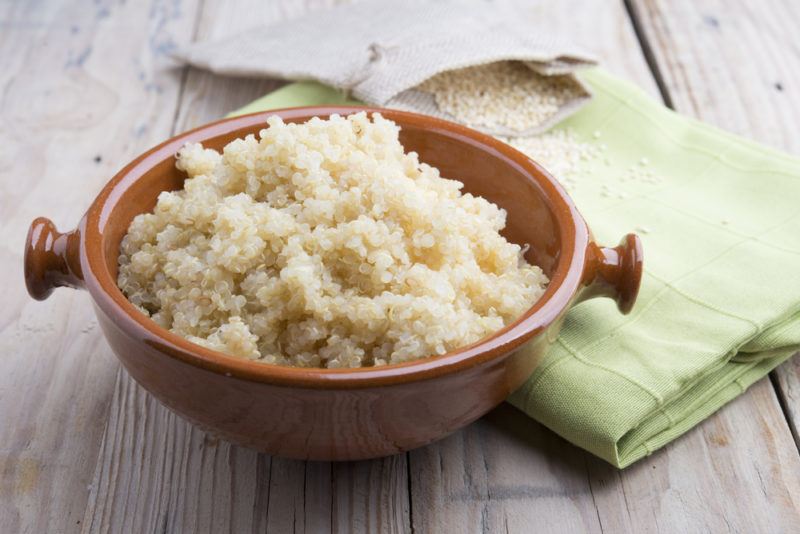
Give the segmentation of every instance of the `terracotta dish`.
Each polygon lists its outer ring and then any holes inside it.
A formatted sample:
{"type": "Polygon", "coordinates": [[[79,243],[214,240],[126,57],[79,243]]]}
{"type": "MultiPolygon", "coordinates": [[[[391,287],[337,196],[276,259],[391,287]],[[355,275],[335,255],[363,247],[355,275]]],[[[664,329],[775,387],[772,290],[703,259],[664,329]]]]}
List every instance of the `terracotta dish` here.
{"type": "Polygon", "coordinates": [[[30,227],[25,252],[25,278],[29,293],[40,301],[61,286],[87,289],[93,300],[98,321],[113,350],[132,377],[168,407],[198,425],[226,439],[276,455],[319,460],[353,460],[393,454],[430,443],[470,423],[500,403],[529,377],[557,336],[565,313],[574,304],[594,295],[614,298],[621,313],[627,313],[634,303],[642,274],[642,249],[637,235],[627,235],[615,249],[596,245],[584,221],[558,182],[528,157],[501,142],[460,125],[412,113],[356,107],[311,107],[271,111],[218,121],[170,139],[131,162],[104,187],[74,231],[61,234],[47,218],[37,218],[30,227]],[[531,244],[526,258],[542,267],[551,280],[544,296],[517,321],[488,338],[447,354],[408,363],[369,368],[328,370],[284,367],[235,358],[194,344],[156,325],[132,306],[116,285],[118,248],[134,215],[152,210],[160,191],[181,189],[185,175],[175,168],[174,153],[189,140],[218,150],[233,139],[260,131],[269,115],[278,114],[287,122],[301,122],[315,116],[326,117],[332,113],[347,114],[361,110],[378,111],[402,127],[401,140],[407,151],[417,151],[422,161],[439,168],[443,176],[463,181],[466,191],[482,196],[508,210],[508,223],[503,235],[513,242],[531,244]]]}

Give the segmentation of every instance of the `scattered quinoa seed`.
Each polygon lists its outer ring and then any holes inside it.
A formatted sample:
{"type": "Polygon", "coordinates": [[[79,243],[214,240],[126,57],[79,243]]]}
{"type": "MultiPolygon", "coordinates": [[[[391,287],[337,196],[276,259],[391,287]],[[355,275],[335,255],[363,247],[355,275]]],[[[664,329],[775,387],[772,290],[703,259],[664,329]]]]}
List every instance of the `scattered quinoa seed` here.
{"type": "Polygon", "coordinates": [[[528,137],[500,138],[527,155],[540,164],[557,179],[563,182],[571,189],[575,188],[580,181],[582,175],[588,174],[588,164],[599,156],[598,148],[594,143],[581,141],[573,131],[568,129],[556,129],[540,135],[528,137]]]}

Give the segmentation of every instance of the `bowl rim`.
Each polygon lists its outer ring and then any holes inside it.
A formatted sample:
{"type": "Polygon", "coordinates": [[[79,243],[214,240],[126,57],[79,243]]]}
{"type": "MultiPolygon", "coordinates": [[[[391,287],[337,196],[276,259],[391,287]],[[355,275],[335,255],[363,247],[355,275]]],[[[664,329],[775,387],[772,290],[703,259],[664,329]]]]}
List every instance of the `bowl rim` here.
{"type": "Polygon", "coordinates": [[[140,155],[116,174],[102,189],[82,220],[79,229],[81,237],[80,258],[85,283],[96,305],[117,329],[165,354],[206,370],[250,381],[305,388],[340,389],[375,387],[429,379],[477,366],[508,355],[551,325],[569,307],[582,283],[591,235],[582,217],[562,186],[542,167],[526,155],[499,140],[462,125],[416,113],[365,106],[304,106],[271,110],[222,119],[174,136],[140,155]],[[445,134],[464,142],[480,146],[494,157],[500,157],[523,172],[543,193],[561,234],[561,249],[557,265],[544,294],[521,317],[493,334],[474,343],[443,354],[386,366],[337,369],[290,367],[239,358],[198,345],[160,326],[135,308],[118,287],[105,262],[105,235],[103,231],[113,209],[127,188],[165,158],[173,158],[178,149],[188,142],[197,142],[261,124],[271,115],[280,115],[284,120],[301,119],[334,114],[347,115],[362,111],[376,113],[401,123],[445,134]]]}

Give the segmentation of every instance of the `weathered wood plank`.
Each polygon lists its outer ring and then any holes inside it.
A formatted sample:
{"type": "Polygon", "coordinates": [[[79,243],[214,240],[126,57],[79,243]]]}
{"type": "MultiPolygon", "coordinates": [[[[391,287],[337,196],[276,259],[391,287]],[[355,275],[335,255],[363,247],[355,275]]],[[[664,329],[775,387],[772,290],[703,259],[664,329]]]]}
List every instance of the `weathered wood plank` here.
{"type": "Polygon", "coordinates": [[[413,519],[415,530],[422,532],[555,532],[601,532],[601,525],[588,481],[585,462],[585,453],[571,446],[508,404],[504,404],[471,426],[439,442],[411,453],[413,519]]]}
{"type": "Polygon", "coordinates": [[[31,301],[22,284],[22,253],[27,226],[35,216],[46,214],[65,230],[74,226],[102,184],[138,152],[168,134],[178,99],[180,76],[158,69],[158,63],[172,43],[186,40],[194,27],[193,3],[134,3],[63,1],[54,0],[46,6],[27,2],[3,2],[0,10],[0,211],[3,215],[0,225],[0,269],[5,281],[0,312],[0,532],[64,532],[80,528],[112,395],[117,364],[95,325],[88,296],[63,289],[42,304],[31,301]]]}
{"type": "Polygon", "coordinates": [[[794,532],[800,521],[800,463],[769,380],[764,379],[694,430],[661,451],[621,472],[620,478],[634,532],[794,532]]]}
{"type": "Polygon", "coordinates": [[[566,443],[506,404],[466,429],[438,443],[411,453],[413,519],[416,530],[435,533],[450,528],[459,532],[718,532],[790,532],[800,521],[800,480],[796,474],[797,456],[785,432],[785,423],[778,409],[770,383],[766,379],[678,441],[622,472],[566,443]]]}
{"type": "Polygon", "coordinates": [[[548,2],[544,0],[537,0],[527,3],[519,3],[535,18],[544,19],[547,30],[571,40],[596,56],[604,68],[618,75],[634,81],[643,89],[654,97],[659,98],[659,92],[654,79],[650,72],[627,13],[621,1],[595,2],[588,0],[563,0],[556,2],[548,2]]]}
{"type": "Polygon", "coordinates": [[[800,62],[796,48],[796,29],[800,19],[800,5],[789,0],[767,0],[755,3],[747,0],[709,0],[702,2],[687,0],[632,0],[631,4],[649,41],[662,78],[676,109],[732,132],[800,155],[800,142],[797,126],[800,115],[800,62]]]}
{"type": "Polygon", "coordinates": [[[410,515],[407,470],[407,455],[402,454],[370,461],[333,463],[333,491],[334,497],[332,515],[333,531],[342,533],[359,532],[383,532],[395,534],[410,531],[410,515]]]}
{"type": "Polygon", "coordinates": [[[85,532],[192,532],[251,531],[259,521],[262,509],[257,506],[266,502],[270,470],[269,458],[259,459],[257,453],[215,440],[154,402],[148,393],[128,378],[124,370],[119,369],[104,439],[98,460],[98,469],[91,487],[91,495],[83,522],[85,532]]]}
{"type": "MultiPolygon", "coordinates": [[[[800,155],[800,57],[797,52],[797,28],[800,23],[800,3],[784,0],[769,0],[761,2],[710,0],[706,2],[653,0],[635,0],[633,4],[644,32],[653,45],[653,52],[664,83],[669,90],[675,108],[732,132],[800,155]]],[[[800,425],[800,366],[797,355],[793,361],[775,370],[776,383],[790,419],[796,442],[800,449],[800,439],[797,432],[800,425]]]]}
{"type": "Polygon", "coordinates": [[[775,380],[777,389],[784,409],[796,444],[800,447],[800,356],[795,355],[791,360],[785,363],[773,373],[775,380]]]}

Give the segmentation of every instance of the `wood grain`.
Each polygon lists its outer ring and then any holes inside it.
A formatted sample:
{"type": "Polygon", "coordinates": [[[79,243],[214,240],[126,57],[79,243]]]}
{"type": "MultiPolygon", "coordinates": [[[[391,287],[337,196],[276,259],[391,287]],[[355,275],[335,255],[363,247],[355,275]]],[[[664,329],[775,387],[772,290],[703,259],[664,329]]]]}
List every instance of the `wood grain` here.
{"type": "Polygon", "coordinates": [[[187,40],[194,26],[194,7],[190,4],[85,2],[74,0],[52,1],[45,8],[29,2],[2,2],[0,27],[0,171],[2,175],[0,269],[6,282],[0,315],[0,532],[70,532],[80,528],[113,392],[117,363],[94,324],[93,313],[87,296],[64,289],[44,303],[33,302],[24,292],[21,267],[24,239],[29,222],[37,215],[49,215],[63,228],[73,228],[102,184],[125,162],[169,133],[179,92],[180,78],[175,72],[160,69],[159,64],[172,43],[187,40]]]}
{"type": "MultiPolygon", "coordinates": [[[[727,130],[787,151],[800,156],[800,136],[797,131],[800,120],[800,58],[797,47],[797,29],[800,24],[800,3],[786,0],[769,0],[755,3],[744,0],[711,0],[700,3],[689,0],[634,0],[633,5],[648,40],[654,44],[653,52],[661,77],[671,96],[674,108],[727,130]]],[[[800,365],[796,354],[794,360],[778,368],[774,373],[779,394],[786,410],[797,445],[800,450],[800,365]]]]}
{"type": "Polygon", "coordinates": [[[797,475],[798,459],[768,380],[762,380],[739,398],[679,440],[622,472],[570,445],[506,404],[466,429],[438,443],[411,453],[413,519],[415,528],[422,532],[441,532],[451,528],[458,532],[666,532],[791,532],[800,522],[800,479],[797,475]]]}
{"type": "Polygon", "coordinates": [[[766,0],[754,3],[747,0],[707,0],[703,2],[688,0],[633,0],[631,4],[650,44],[661,76],[676,109],[732,132],[800,155],[800,138],[797,127],[800,116],[800,59],[797,54],[797,27],[800,22],[800,4],[787,0],[766,0]]]}
{"type": "Polygon", "coordinates": [[[800,461],[786,427],[786,422],[777,405],[773,387],[765,378],[694,430],[653,456],[620,473],[623,490],[627,498],[627,509],[636,532],[795,532],[800,521],[800,461]]]}
{"type": "Polygon", "coordinates": [[[586,470],[584,452],[568,444],[509,405],[504,404],[473,425],[439,442],[411,453],[413,515],[415,528],[422,532],[556,532],[601,532],[601,527],[586,470]]]}
{"type": "Polygon", "coordinates": [[[800,447],[800,356],[795,355],[791,360],[785,363],[773,373],[774,381],[782,402],[782,407],[784,410],[796,444],[800,447]]]}
{"type": "Polygon", "coordinates": [[[83,522],[84,532],[218,532],[224,527],[236,531],[250,530],[261,518],[258,503],[266,503],[270,468],[269,458],[259,459],[257,453],[218,442],[157,404],[120,369],[96,472],[83,522]],[[213,506],[207,506],[210,497],[214,498],[213,506]]]}
{"type": "Polygon", "coordinates": [[[521,3],[532,17],[545,20],[547,30],[571,40],[596,57],[603,67],[616,74],[634,81],[644,90],[654,97],[658,98],[659,92],[654,79],[649,70],[626,11],[621,1],[562,0],[555,2],[544,0],[533,0],[521,3]]]}

